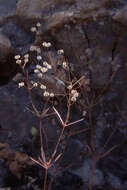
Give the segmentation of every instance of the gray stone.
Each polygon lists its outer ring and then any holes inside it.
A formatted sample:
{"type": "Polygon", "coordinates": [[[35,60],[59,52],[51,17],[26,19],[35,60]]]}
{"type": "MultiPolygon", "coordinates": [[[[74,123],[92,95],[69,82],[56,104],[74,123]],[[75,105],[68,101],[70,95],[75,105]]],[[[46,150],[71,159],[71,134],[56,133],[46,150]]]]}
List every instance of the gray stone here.
{"type": "Polygon", "coordinates": [[[118,22],[122,23],[122,24],[127,26],[127,5],[125,6],[121,9],[116,11],[115,15],[113,17],[114,20],[118,22]]]}
{"type": "Polygon", "coordinates": [[[109,174],[106,181],[114,188],[119,189],[120,188],[121,190],[122,185],[121,181],[119,177],[112,175],[114,174],[109,173],[109,174]]]}
{"type": "Polygon", "coordinates": [[[12,1],[4,0],[0,0],[0,22],[3,22],[6,18],[10,17],[15,16],[16,12],[16,6],[17,0],[10,0],[12,1]]]}
{"type": "Polygon", "coordinates": [[[15,66],[13,61],[11,61],[13,62],[9,61],[14,54],[13,49],[11,43],[11,42],[8,38],[8,37],[1,33],[0,34],[0,69],[1,67],[0,72],[0,77],[9,77],[11,73],[15,71],[16,66],[15,66]]]}
{"type": "MultiPolygon", "coordinates": [[[[83,165],[81,167],[76,170],[72,170],[74,174],[78,175],[79,176],[84,180],[82,181],[89,183],[90,181],[91,174],[92,168],[93,163],[91,159],[90,160],[89,158],[85,160],[83,165]]],[[[104,184],[104,176],[101,170],[100,170],[96,168],[95,171],[95,173],[93,181],[93,186],[96,185],[100,185],[100,186],[104,184]]]]}
{"type": "MultiPolygon", "coordinates": [[[[21,143],[23,139],[29,136],[30,130],[33,124],[34,126],[35,124],[35,117],[28,111],[26,107],[29,106],[29,99],[25,88],[20,89],[18,88],[18,84],[14,83],[16,82],[12,82],[7,85],[3,86],[0,87],[0,106],[2,109],[0,110],[1,126],[3,131],[9,130],[8,135],[9,139],[11,133],[11,142],[16,143],[21,143]]],[[[7,134],[5,133],[4,132],[1,138],[2,139],[5,141],[6,138],[7,140],[7,134]]]]}

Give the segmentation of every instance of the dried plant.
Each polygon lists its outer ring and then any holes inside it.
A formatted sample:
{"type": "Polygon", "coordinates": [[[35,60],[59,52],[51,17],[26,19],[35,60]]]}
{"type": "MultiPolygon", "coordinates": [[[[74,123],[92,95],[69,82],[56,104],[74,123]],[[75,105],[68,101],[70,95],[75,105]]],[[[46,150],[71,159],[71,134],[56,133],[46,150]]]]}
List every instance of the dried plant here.
{"type": "MultiPolygon", "coordinates": [[[[55,168],[56,161],[57,163],[63,155],[63,151],[58,150],[64,135],[65,129],[76,123],[83,121],[83,118],[72,122],[70,122],[71,107],[78,99],[80,94],[79,90],[81,85],[81,81],[84,79],[84,75],[78,79],[71,76],[71,72],[69,63],[67,61],[64,57],[64,50],[57,50],[57,62],[54,63],[50,50],[46,51],[48,61],[43,58],[42,53],[43,49],[48,49],[52,46],[50,42],[43,42],[41,48],[37,46],[33,45],[30,48],[30,53],[23,56],[19,55],[14,56],[17,64],[18,64],[22,71],[24,76],[24,81],[20,82],[18,85],[19,88],[24,87],[28,90],[28,93],[32,107],[32,109],[28,109],[38,118],[39,121],[41,154],[37,160],[31,157],[30,159],[45,169],[44,184],[43,189],[46,190],[46,189],[50,190],[53,179],[51,181],[48,186],[47,181],[47,177],[49,169],[53,172],[54,176],[59,169],[55,168]],[[43,128],[43,124],[42,120],[48,116],[52,115],[52,114],[56,115],[56,116],[60,122],[62,128],[57,140],[54,148],[50,156],[46,157],[46,152],[48,149],[48,138],[46,133],[43,128]],[[46,102],[43,110],[40,112],[36,106],[33,102],[32,93],[34,89],[39,89],[46,102]],[[67,112],[64,120],[61,115],[55,106],[54,101],[56,97],[60,97],[66,101],[67,107],[67,112]],[[27,67],[30,61],[29,60],[31,51],[36,53],[36,59],[37,63],[34,66],[34,72],[36,77],[35,81],[31,81],[30,78],[29,67],[27,67]],[[52,72],[53,79],[58,86],[62,86],[58,94],[58,90],[50,87],[48,78],[46,82],[46,77],[50,75],[50,72],[52,72]],[[46,148],[45,150],[44,136],[46,140],[46,148]],[[62,56],[62,60],[63,61],[58,57],[62,56]]],[[[38,31],[36,27],[32,27],[31,30],[33,33],[38,31]]],[[[41,26],[38,22],[37,27],[41,26]]]]}
{"type": "MultiPolygon", "coordinates": [[[[92,190],[93,182],[94,175],[97,161],[107,155],[119,145],[116,145],[106,152],[104,152],[104,149],[108,143],[111,137],[115,131],[109,137],[103,148],[96,152],[94,141],[94,131],[92,119],[92,110],[94,106],[98,104],[103,94],[109,85],[112,81],[116,71],[113,74],[108,84],[103,88],[98,97],[93,96],[90,101],[89,96],[90,92],[91,93],[89,85],[91,80],[85,75],[78,78],[75,76],[71,69],[71,66],[67,60],[64,56],[64,50],[62,49],[58,50],[57,53],[56,59],[53,58],[51,48],[52,44],[49,42],[42,42],[40,48],[40,45],[30,45],[30,53],[23,55],[25,56],[17,55],[15,56],[16,64],[18,64],[22,71],[25,79],[17,85],[20,88],[25,86],[28,91],[28,93],[32,107],[32,109],[28,109],[39,119],[40,148],[41,153],[37,160],[32,157],[30,157],[31,160],[45,169],[44,182],[43,190],[50,190],[53,180],[57,173],[60,169],[56,164],[63,156],[64,152],[59,148],[61,144],[63,136],[64,136],[65,130],[73,125],[83,121],[83,118],[75,121],[70,121],[71,109],[72,105],[76,103],[80,96],[85,100],[85,108],[84,113],[88,113],[89,122],[90,140],[90,144],[85,139],[85,143],[92,157],[93,161],[93,167],[90,181],[89,190],[92,190]],[[46,153],[48,150],[48,137],[45,130],[43,126],[43,121],[44,120],[51,115],[55,115],[59,121],[61,126],[61,130],[59,134],[54,148],[48,158],[46,153]],[[40,112],[34,103],[32,97],[33,89],[40,89],[41,95],[45,101],[45,105],[42,111],[40,112]],[[55,105],[55,99],[59,99],[66,102],[66,107],[67,111],[64,120],[62,115],[55,105]],[[29,67],[31,52],[36,56],[34,67],[34,73],[35,79],[34,81],[30,79],[29,67]],[[47,178],[49,169],[53,174],[50,183],[47,182],[47,178]]],[[[36,27],[31,27],[31,32],[36,32],[36,38],[39,34],[41,24],[37,23],[36,27]]],[[[88,130],[88,127],[73,134],[69,134],[69,136],[77,134],[84,131],[88,130]]]]}

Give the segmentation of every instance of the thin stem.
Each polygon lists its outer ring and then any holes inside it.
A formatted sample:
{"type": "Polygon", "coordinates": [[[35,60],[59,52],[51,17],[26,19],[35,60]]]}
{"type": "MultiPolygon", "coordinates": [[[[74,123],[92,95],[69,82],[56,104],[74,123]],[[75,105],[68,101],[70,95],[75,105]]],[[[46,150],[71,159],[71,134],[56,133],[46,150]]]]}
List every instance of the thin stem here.
{"type": "Polygon", "coordinates": [[[46,162],[45,154],[43,145],[42,134],[42,119],[40,117],[39,121],[40,133],[40,137],[41,151],[41,155],[44,162],[46,162]]]}
{"type": "Polygon", "coordinates": [[[26,82],[29,96],[31,104],[35,113],[37,117],[40,117],[40,115],[33,102],[31,92],[29,81],[28,72],[25,73],[24,71],[24,74],[26,78],[26,82]]]}
{"type": "Polygon", "coordinates": [[[90,133],[91,137],[90,138],[92,150],[95,151],[94,138],[94,133],[92,119],[91,110],[89,108],[88,112],[90,125],[91,132],[90,133]]]}
{"type": "Polygon", "coordinates": [[[40,140],[41,148],[43,144],[42,143],[42,120],[43,119],[39,118],[39,123],[40,135],[40,140]]]}
{"type": "Polygon", "coordinates": [[[56,172],[55,171],[53,176],[52,176],[48,186],[48,190],[52,190],[51,189],[54,179],[56,176],[59,170],[59,168],[56,172]]]}
{"type": "Polygon", "coordinates": [[[71,108],[70,101],[70,97],[69,95],[67,110],[68,108],[67,113],[65,122],[65,126],[66,126],[69,120],[70,114],[70,106],[71,108]]]}
{"type": "Polygon", "coordinates": [[[46,190],[47,179],[48,169],[45,169],[44,184],[43,189],[44,190],[46,190]]]}
{"type": "Polygon", "coordinates": [[[59,145],[64,132],[65,127],[62,128],[62,129],[59,137],[56,145],[53,153],[51,159],[53,159],[56,154],[57,150],[59,145]]]}
{"type": "Polygon", "coordinates": [[[93,188],[92,189],[94,177],[96,165],[97,160],[98,159],[94,158],[93,169],[92,167],[92,172],[90,180],[89,190],[92,190],[93,188]]]}

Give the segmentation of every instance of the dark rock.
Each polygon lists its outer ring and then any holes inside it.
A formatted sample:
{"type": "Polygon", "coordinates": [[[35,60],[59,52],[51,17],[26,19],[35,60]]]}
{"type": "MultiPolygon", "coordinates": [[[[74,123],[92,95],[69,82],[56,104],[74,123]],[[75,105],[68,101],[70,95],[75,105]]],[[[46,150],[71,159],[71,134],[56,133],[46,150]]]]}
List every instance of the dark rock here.
{"type": "MultiPolygon", "coordinates": [[[[86,159],[83,165],[79,169],[75,170],[73,170],[73,173],[81,177],[83,181],[89,183],[90,181],[91,174],[92,168],[93,163],[91,159],[86,159]]],[[[93,184],[93,186],[98,185],[102,186],[105,182],[104,180],[104,176],[101,170],[100,170],[96,168],[95,171],[94,179],[93,184]]]]}
{"type": "Polygon", "coordinates": [[[127,5],[125,6],[121,9],[117,11],[116,12],[114,16],[113,17],[114,20],[118,22],[124,24],[122,25],[127,25],[126,22],[127,24],[127,5]]]}
{"type": "Polygon", "coordinates": [[[0,78],[9,78],[12,74],[13,73],[16,71],[16,64],[14,62],[14,52],[10,41],[5,35],[1,33],[0,36],[0,69],[1,67],[0,72],[0,78]]]}
{"type": "Polygon", "coordinates": [[[12,1],[4,0],[0,0],[0,23],[3,22],[1,23],[5,22],[5,20],[9,17],[11,17],[15,16],[16,12],[16,4],[18,0],[10,0],[12,1]]]}
{"type": "Polygon", "coordinates": [[[26,107],[29,105],[29,98],[28,98],[26,90],[22,88],[23,89],[19,89],[17,84],[13,82],[5,86],[0,87],[0,107],[2,108],[0,112],[1,123],[3,132],[3,134],[1,138],[1,141],[3,138],[4,142],[6,138],[7,139],[7,130],[11,131],[8,133],[9,137],[11,132],[11,142],[16,143],[16,145],[19,141],[19,145],[22,141],[22,139],[29,137],[30,132],[32,125],[36,125],[35,124],[36,119],[34,118],[32,114],[30,114],[26,107]]]}
{"type": "MultiPolygon", "coordinates": [[[[126,174],[126,161],[127,157],[126,152],[126,138],[127,132],[126,128],[127,86],[126,78],[127,74],[127,36],[126,32],[127,28],[127,4],[126,0],[96,0],[92,1],[88,0],[54,0],[50,1],[44,0],[19,0],[16,11],[16,0],[7,1],[3,0],[0,5],[1,36],[0,41],[0,62],[1,68],[0,73],[0,77],[9,77],[15,70],[15,66],[13,63],[13,54],[17,51],[23,54],[29,51],[29,47],[32,42],[37,42],[37,38],[36,34],[29,33],[30,28],[38,19],[42,25],[39,35],[40,45],[43,40],[51,40],[53,52],[57,49],[64,49],[65,55],[72,66],[74,75],[78,78],[88,72],[91,80],[90,86],[92,89],[89,94],[95,108],[93,109],[94,143],[98,153],[114,130],[115,132],[109,142],[104,151],[104,153],[115,145],[120,144],[115,150],[110,153],[110,156],[105,157],[100,161],[95,171],[94,186],[99,186],[99,189],[105,189],[104,183],[108,183],[108,189],[118,188],[122,190],[126,188],[127,181],[126,174]],[[100,99],[96,102],[96,96],[96,92],[102,92],[100,99]],[[118,125],[120,119],[123,121],[118,125]],[[112,78],[113,72],[116,75],[112,78]],[[103,91],[106,85],[109,86],[103,91]]],[[[7,134],[2,131],[1,140],[5,141],[5,139],[12,142],[12,144],[24,141],[29,138],[29,133],[32,125],[37,123],[36,119],[26,110],[25,105],[30,106],[26,91],[23,89],[18,89],[16,83],[12,82],[6,86],[0,87],[0,105],[1,109],[0,114],[2,128],[12,130],[7,134]]],[[[87,157],[81,157],[82,145],[89,136],[86,134],[87,138],[83,139],[83,135],[71,139],[63,160],[63,165],[69,164],[73,162],[77,168],[75,172],[88,184],[90,178],[93,161],[87,157]],[[80,165],[75,164],[76,162],[80,165]]],[[[49,127],[47,131],[51,150],[58,135],[56,132],[60,123],[55,123],[52,129],[50,119],[49,122],[45,122],[44,127],[49,127]]],[[[70,181],[64,189],[74,189],[74,186],[70,185],[74,176],[69,174],[65,178],[61,183],[64,187],[67,177],[70,181]]],[[[57,81],[53,81],[50,74],[46,81],[51,81],[51,85],[57,81]]],[[[43,98],[36,95],[36,99],[39,105],[43,98]]],[[[89,126],[88,117],[85,117],[88,128],[89,126]]],[[[15,79],[15,81],[20,81],[22,78],[15,79]]],[[[26,143],[29,147],[30,140],[26,143]]],[[[56,186],[60,189],[62,186],[56,186]]]]}

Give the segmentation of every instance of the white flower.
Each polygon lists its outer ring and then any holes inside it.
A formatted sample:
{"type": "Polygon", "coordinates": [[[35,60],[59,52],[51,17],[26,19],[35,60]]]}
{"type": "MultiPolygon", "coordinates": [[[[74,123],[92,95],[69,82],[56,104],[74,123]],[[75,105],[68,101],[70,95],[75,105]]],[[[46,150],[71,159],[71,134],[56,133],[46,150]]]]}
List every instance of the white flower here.
{"type": "Polygon", "coordinates": [[[43,63],[44,66],[47,66],[48,64],[45,60],[43,63]]]}
{"type": "Polygon", "coordinates": [[[71,94],[73,94],[77,93],[77,90],[73,90],[75,89],[71,90],[71,94]]]}
{"type": "Polygon", "coordinates": [[[67,87],[70,91],[72,89],[72,85],[70,85],[67,87]]]}
{"type": "Polygon", "coordinates": [[[36,49],[37,53],[41,53],[41,50],[38,46],[36,49]]]}
{"type": "Polygon", "coordinates": [[[42,26],[40,25],[42,24],[38,22],[36,25],[38,27],[42,26]]]}
{"type": "Polygon", "coordinates": [[[25,63],[29,62],[29,60],[30,59],[26,58],[24,60],[25,63]]]}
{"type": "Polygon", "coordinates": [[[43,74],[42,73],[38,73],[37,76],[38,78],[42,78],[43,76],[43,74]]]}
{"type": "Polygon", "coordinates": [[[19,55],[17,55],[14,57],[16,60],[20,59],[21,56],[19,55]]]}
{"type": "Polygon", "coordinates": [[[38,62],[39,61],[43,58],[42,57],[38,55],[37,58],[38,62]]]}
{"type": "Polygon", "coordinates": [[[49,48],[51,45],[51,43],[49,42],[44,42],[42,43],[43,47],[45,47],[49,48]]]}
{"type": "Polygon", "coordinates": [[[49,92],[46,91],[42,94],[47,97],[48,95],[49,97],[49,92]]]}
{"type": "Polygon", "coordinates": [[[74,97],[71,97],[71,101],[74,102],[76,101],[76,97],[72,96],[74,97]]]}
{"type": "Polygon", "coordinates": [[[87,112],[87,111],[84,110],[82,114],[82,116],[86,116],[87,112]]]}
{"type": "Polygon", "coordinates": [[[37,31],[36,27],[31,27],[31,32],[36,32],[37,31]]]}
{"type": "Polygon", "coordinates": [[[47,72],[48,69],[46,67],[42,67],[41,70],[42,74],[43,73],[47,72]]]}
{"type": "Polygon", "coordinates": [[[41,69],[43,67],[40,65],[36,65],[37,70],[38,69],[41,69]]]}
{"type": "Polygon", "coordinates": [[[34,69],[34,73],[39,73],[40,71],[38,69],[34,69]]]}
{"type": "Polygon", "coordinates": [[[40,86],[41,89],[45,90],[46,88],[46,86],[42,84],[40,86]]]}
{"type": "Polygon", "coordinates": [[[20,65],[22,62],[19,58],[17,61],[16,59],[16,63],[20,65]]]}
{"type": "Polygon", "coordinates": [[[54,97],[54,93],[50,93],[50,97],[54,97]]]}
{"type": "Polygon", "coordinates": [[[77,97],[79,96],[79,93],[77,92],[72,96],[77,97]]]}
{"type": "Polygon", "coordinates": [[[33,45],[30,46],[30,51],[36,51],[37,47],[33,45]]]}
{"type": "Polygon", "coordinates": [[[28,59],[29,58],[29,54],[26,54],[25,53],[24,58],[28,59]]]}
{"type": "Polygon", "coordinates": [[[67,67],[67,63],[65,61],[62,63],[62,67],[66,69],[67,67]]]}
{"type": "Polygon", "coordinates": [[[47,67],[47,69],[52,69],[52,66],[48,64],[47,67]]]}
{"type": "Polygon", "coordinates": [[[60,55],[64,53],[64,51],[65,50],[61,49],[57,51],[57,54],[60,55]]]}
{"type": "Polygon", "coordinates": [[[38,83],[34,83],[33,86],[33,87],[37,87],[38,85],[38,83]]]}
{"type": "Polygon", "coordinates": [[[25,85],[24,82],[20,82],[18,85],[19,88],[23,87],[25,85]]]}
{"type": "Polygon", "coordinates": [[[47,44],[47,47],[51,47],[51,43],[49,41],[47,44]]]}

